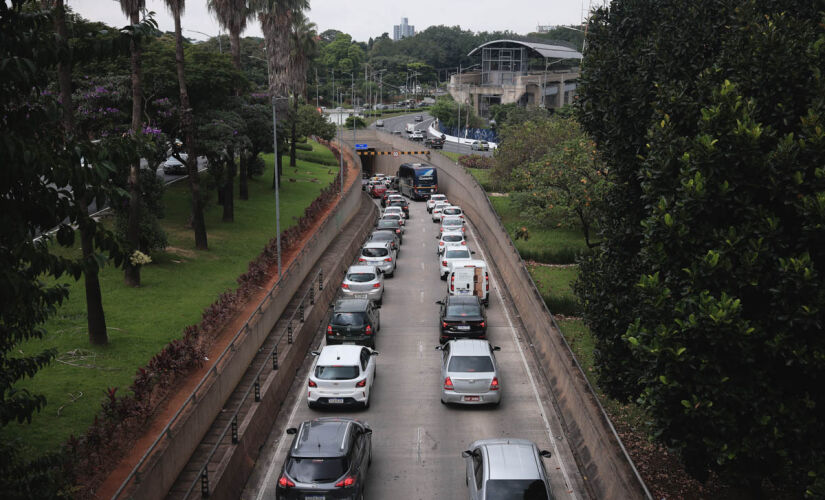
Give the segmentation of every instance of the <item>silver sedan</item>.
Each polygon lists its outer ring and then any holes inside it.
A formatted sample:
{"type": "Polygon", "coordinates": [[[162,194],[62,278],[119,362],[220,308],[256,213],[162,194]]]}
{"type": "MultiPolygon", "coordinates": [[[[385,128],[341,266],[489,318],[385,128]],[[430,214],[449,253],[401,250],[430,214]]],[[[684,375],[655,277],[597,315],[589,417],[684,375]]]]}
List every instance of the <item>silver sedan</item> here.
{"type": "Polygon", "coordinates": [[[497,346],[492,346],[485,340],[465,339],[447,341],[444,345],[436,346],[442,353],[441,381],[442,387],[441,402],[445,404],[450,403],[475,405],[486,404],[498,405],[501,400],[501,376],[494,352],[501,349],[497,346]]]}
{"type": "Polygon", "coordinates": [[[342,283],[342,292],[344,297],[351,296],[359,296],[364,293],[367,298],[375,302],[375,305],[380,307],[382,303],[384,290],[383,281],[383,273],[378,267],[371,265],[355,265],[349,267],[342,283]]]}

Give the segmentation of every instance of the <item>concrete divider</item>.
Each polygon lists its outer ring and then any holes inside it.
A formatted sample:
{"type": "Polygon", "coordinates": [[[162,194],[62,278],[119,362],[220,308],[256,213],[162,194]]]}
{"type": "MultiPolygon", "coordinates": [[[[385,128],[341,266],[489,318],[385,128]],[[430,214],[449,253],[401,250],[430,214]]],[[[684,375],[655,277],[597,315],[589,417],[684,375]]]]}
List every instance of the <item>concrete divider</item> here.
{"type": "MultiPolygon", "coordinates": [[[[360,183],[357,178],[347,189],[332,211],[284,272],[281,279],[272,287],[244,326],[240,329],[214,365],[134,469],[113,498],[164,498],[205,434],[221,411],[228,397],[232,394],[264,340],[283,313],[291,298],[299,289],[326,249],[363,205],[363,198],[360,183]]],[[[360,163],[353,151],[345,149],[345,154],[352,158],[358,172],[360,163]]]]}
{"type": "MultiPolygon", "coordinates": [[[[447,195],[450,201],[460,206],[479,232],[480,241],[489,255],[488,265],[495,266],[502,281],[514,304],[521,322],[531,342],[535,356],[543,370],[541,375],[554,394],[570,445],[591,497],[599,499],[619,499],[652,498],[575,357],[542,299],[519,254],[483,190],[470,174],[443,155],[433,153],[429,158],[380,156],[376,162],[376,171],[395,175],[398,165],[405,162],[426,162],[437,167],[439,191],[447,195]]],[[[383,132],[376,132],[376,138],[398,150],[404,150],[408,143],[402,139],[383,132]]]]}

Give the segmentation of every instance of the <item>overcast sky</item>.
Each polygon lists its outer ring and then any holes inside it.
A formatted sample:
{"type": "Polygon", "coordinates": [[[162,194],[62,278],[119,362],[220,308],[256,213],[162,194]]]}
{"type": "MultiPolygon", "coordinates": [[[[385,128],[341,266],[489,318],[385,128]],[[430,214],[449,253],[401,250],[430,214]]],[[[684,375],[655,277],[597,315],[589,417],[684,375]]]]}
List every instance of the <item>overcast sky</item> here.
{"type": "MultiPolygon", "coordinates": [[[[392,36],[393,25],[400,24],[401,17],[407,17],[410,24],[420,31],[431,25],[459,25],[464,29],[475,31],[485,31],[508,30],[523,34],[534,31],[537,25],[578,24],[589,5],[597,0],[417,0],[410,1],[396,0],[310,0],[309,19],[318,25],[319,32],[329,29],[336,29],[351,34],[357,41],[366,41],[371,37],[375,38],[386,32],[392,36]]],[[[84,17],[118,27],[125,25],[127,21],[116,0],[67,0],[67,4],[84,17]]],[[[219,25],[206,9],[206,0],[188,0],[182,22],[183,29],[199,31],[213,36],[218,33],[219,25]]],[[[172,18],[162,0],[146,0],[147,9],[156,13],[155,17],[162,31],[173,31],[174,27],[172,18]]],[[[243,36],[262,36],[258,22],[251,22],[243,36]]],[[[206,36],[186,30],[183,34],[190,38],[204,40],[206,36]]]]}

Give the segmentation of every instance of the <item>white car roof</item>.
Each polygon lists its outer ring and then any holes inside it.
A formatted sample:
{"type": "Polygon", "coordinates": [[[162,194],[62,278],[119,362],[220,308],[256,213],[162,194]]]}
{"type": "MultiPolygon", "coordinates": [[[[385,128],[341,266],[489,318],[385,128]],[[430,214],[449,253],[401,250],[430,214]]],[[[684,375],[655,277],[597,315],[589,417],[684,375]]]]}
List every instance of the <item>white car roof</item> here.
{"type": "Polygon", "coordinates": [[[455,236],[456,235],[461,236],[463,240],[465,237],[465,233],[459,230],[449,229],[451,230],[446,230],[441,233],[441,236],[442,240],[445,235],[451,235],[455,236]]]}
{"type": "Polygon", "coordinates": [[[364,248],[390,248],[390,246],[389,242],[383,241],[368,241],[361,247],[364,248]]]}
{"type": "Polygon", "coordinates": [[[450,354],[454,356],[456,355],[467,356],[490,356],[490,350],[489,343],[487,340],[467,339],[449,340],[448,342],[450,345],[450,354]]]}
{"type": "Polygon", "coordinates": [[[323,366],[336,364],[345,365],[360,365],[360,353],[363,346],[355,345],[327,345],[322,350],[318,357],[317,364],[323,366]]]}
{"type": "Polygon", "coordinates": [[[357,273],[372,273],[377,274],[377,267],[370,265],[354,265],[349,267],[346,274],[357,273]]]}
{"type": "Polygon", "coordinates": [[[456,215],[446,215],[442,220],[442,225],[446,222],[457,221],[462,223],[463,225],[463,219],[460,217],[456,215]]]}

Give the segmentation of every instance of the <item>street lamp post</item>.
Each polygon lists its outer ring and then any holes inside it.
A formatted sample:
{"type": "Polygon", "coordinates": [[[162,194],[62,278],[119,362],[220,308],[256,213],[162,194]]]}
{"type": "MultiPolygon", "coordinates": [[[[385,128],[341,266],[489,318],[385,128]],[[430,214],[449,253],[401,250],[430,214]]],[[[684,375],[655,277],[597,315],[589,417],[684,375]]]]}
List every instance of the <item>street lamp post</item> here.
{"type": "MultiPolygon", "coordinates": [[[[195,30],[188,29],[184,30],[187,31],[197,33],[212,38],[213,36],[203,32],[195,30]]],[[[219,43],[219,53],[222,53],[222,43],[221,41],[220,30],[217,36],[219,43]]]]}

